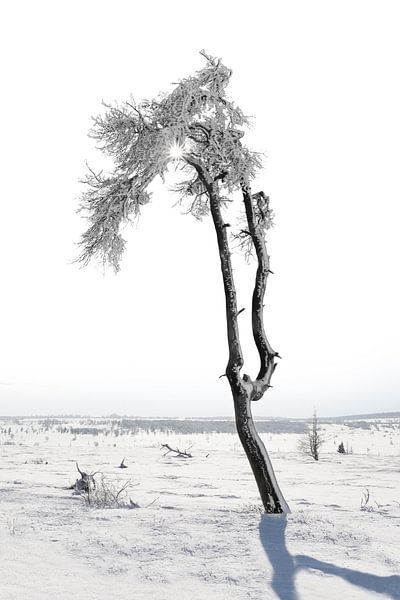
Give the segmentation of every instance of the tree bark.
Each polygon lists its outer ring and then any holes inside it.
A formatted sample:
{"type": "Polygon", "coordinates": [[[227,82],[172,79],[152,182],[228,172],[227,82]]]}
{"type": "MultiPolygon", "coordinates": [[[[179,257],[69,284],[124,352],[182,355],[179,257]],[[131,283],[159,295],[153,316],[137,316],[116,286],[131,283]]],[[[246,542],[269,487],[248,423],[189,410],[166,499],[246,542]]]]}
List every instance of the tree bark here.
{"type": "MultiPolygon", "coordinates": [[[[201,164],[191,160],[190,164],[195,167],[209,195],[211,213],[217,237],[225,296],[227,329],[229,356],[225,373],[230,385],[234,402],[236,426],[238,434],[254,475],[265,511],[269,513],[288,513],[290,510],[280,490],[266,449],[256,430],[251,411],[251,401],[260,399],[267,388],[275,367],[274,358],[276,354],[269,344],[264,332],[262,314],[264,293],[269,267],[265,246],[257,235],[256,226],[251,219],[251,207],[244,197],[250,232],[255,246],[259,264],[257,272],[252,305],[252,317],[253,335],[260,357],[261,366],[257,379],[253,382],[248,375],[241,376],[240,372],[243,365],[243,358],[240,342],[237,315],[238,315],[236,293],[227,234],[227,228],[221,213],[218,185],[208,174],[201,164]]],[[[251,194],[248,187],[246,193],[251,194]]]]}
{"type": "Polygon", "coordinates": [[[236,425],[239,437],[246,454],[255,478],[263,505],[266,513],[290,513],[290,509],[283,496],[276,479],[274,471],[265,446],[256,429],[251,412],[251,401],[248,394],[244,397],[234,397],[234,401],[236,425]]]}

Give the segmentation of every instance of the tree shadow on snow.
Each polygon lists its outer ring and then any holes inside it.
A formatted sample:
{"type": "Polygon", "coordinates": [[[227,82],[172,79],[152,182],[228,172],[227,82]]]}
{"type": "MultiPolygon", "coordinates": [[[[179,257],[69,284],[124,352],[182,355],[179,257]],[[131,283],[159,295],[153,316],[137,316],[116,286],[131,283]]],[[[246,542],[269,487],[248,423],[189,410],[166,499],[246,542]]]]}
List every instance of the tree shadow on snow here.
{"type": "Polygon", "coordinates": [[[270,515],[263,515],[260,520],[259,533],[262,544],[273,569],[271,586],[279,598],[283,600],[300,600],[295,585],[295,576],[302,569],[311,569],[318,570],[323,573],[340,577],[352,584],[370,591],[384,594],[396,600],[400,598],[400,576],[379,576],[338,566],[328,562],[321,561],[305,555],[292,556],[287,549],[285,539],[285,531],[287,523],[286,516],[270,515]]]}
{"type": "Polygon", "coordinates": [[[259,531],[261,541],[273,570],[271,586],[279,598],[286,600],[298,600],[295,584],[296,565],[293,557],[287,549],[285,539],[285,531],[287,522],[285,516],[271,515],[262,515],[260,520],[259,531]]]}

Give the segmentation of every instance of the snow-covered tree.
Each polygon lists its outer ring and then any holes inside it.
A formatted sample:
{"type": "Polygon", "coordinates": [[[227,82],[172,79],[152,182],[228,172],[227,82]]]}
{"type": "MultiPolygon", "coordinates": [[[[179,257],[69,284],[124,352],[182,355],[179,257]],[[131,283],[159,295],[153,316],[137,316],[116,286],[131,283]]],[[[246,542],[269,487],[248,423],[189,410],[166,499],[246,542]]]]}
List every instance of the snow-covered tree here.
{"type": "Polygon", "coordinates": [[[313,416],[311,422],[308,426],[305,432],[303,437],[299,441],[299,450],[304,454],[311,456],[315,461],[319,461],[319,454],[320,448],[324,442],[324,441],[320,433],[320,429],[317,416],[316,410],[314,410],[313,416]]]}
{"type": "Polygon", "coordinates": [[[90,225],[82,237],[80,261],[84,264],[97,257],[117,271],[126,244],[120,232],[122,224],[138,217],[142,207],[150,201],[149,184],[159,175],[163,180],[171,163],[180,165],[185,177],[175,188],[182,198],[189,198],[189,212],[199,219],[211,214],[216,233],[226,302],[226,316],[229,356],[225,373],[232,391],[238,433],[254,474],[266,513],[281,513],[289,510],[277,483],[266,449],[255,428],[251,411],[251,402],[260,400],[268,389],[278,356],[266,337],[263,320],[263,304],[270,267],[265,241],[265,232],[272,223],[268,196],[264,192],[252,193],[251,183],[261,165],[259,155],[249,150],[242,141],[248,120],[243,113],[225,94],[232,73],[222,62],[201,51],[206,63],[203,69],[178,83],[170,93],[157,99],[106,106],[106,112],[95,119],[91,134],[105,154],[113,158],[114,168],[110,175],[90,170],[86,180],[88,186],[82,197],[80,210],[85,211],[90,225]],[[241,373],[244,362],[239,335],[237,301],[228,234],[229,224],[224,221],[223,212],[235,191],[240,193],[245,225],[235,234],[240,246],[247,252],[254,250],[258,263],[252,300],[252,332],[261,363],[256,378],[241,373]]]}

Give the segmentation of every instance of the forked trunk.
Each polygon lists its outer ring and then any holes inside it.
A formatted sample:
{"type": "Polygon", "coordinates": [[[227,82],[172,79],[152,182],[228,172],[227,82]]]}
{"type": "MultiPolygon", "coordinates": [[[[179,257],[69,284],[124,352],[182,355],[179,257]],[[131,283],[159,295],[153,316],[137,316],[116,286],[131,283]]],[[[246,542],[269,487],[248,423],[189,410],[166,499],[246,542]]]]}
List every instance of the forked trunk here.
{"type": "MultiPolygon", "coordinates": [[[[269,383],[276,365],[274,360],[277,355],[270,345],[265,334],[263,323],[263,301],[269,268],[269,261],[262,232],[254,214],[253,199],[249,186],[243,183],[243,194],[249,231],[257,255],[258,265],[252,303],[252,322],[253,336],[260,358],[260,370],[256,379],[252,380],[248,375],[240,376],[243,365],[243,359],[239,336],[237,300],[227,234],[228,224],[224,223],[221,212],[218,185],[201,164],[191,159],[187,161],[195,168],[209,195],[211,212],[217,237],[225,296],[227,329],[229,356],[225,374],[229,382],[233,396],[237,431],[253,472],[266,513],[286,513],[290,512],[277,483],[274,472],[265,447],[256,430],[251,411],[251,402],[259,400],[270,386],[269,383]]],[[[265,199],[262,193],[261,200],[265,199]]]]}
{"type": "Polygon", "coordinates": [[[236,425],[237,431],[253,472],[259,491],[262,502],[266,513],[289,513],[290,510],[283,496],[276,479],[273,468],[266,449],[255,427],[251,411],[251,402],[248,395],[234,397],[234,401],[236,425]]]}

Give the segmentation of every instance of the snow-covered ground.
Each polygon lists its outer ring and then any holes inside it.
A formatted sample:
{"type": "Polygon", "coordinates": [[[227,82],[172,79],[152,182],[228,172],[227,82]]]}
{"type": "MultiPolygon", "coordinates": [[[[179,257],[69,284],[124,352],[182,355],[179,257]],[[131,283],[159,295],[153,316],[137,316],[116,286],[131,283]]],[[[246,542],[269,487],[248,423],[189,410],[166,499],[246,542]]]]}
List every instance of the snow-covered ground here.
{"type": "MultiPolygon", "coordinates": [[[[279,598],[290,600],[400,598],[400,419],[387,418],[352,427],[339,423],[323,423],[325,441],[319,463],[297,452],[297,433],[262,434],[272,459],[280,486],[293,511],[287,518],[263,515],[253,477],[236,435],[227,433],[182,434],[124,430],[103,421],[98,435],[69,432],[76,422],[45,423],[39,420],[0,420],[0,600],[40,600],[50,598],[165,600],[173,599],[260,600],[279,598]],[[97,508],[87,506],[81,497],[68,488],[78,475],[74,461],[85,471],[100,471],[106,484],[119,488],[129,479],[132,483],[120,500],[129,506],[132,499],[140,508],[97,508]],[[189,450],[193,458],[163,457],[162,443],[189,450]],[[354,453],[341,456],[336,450],[341,441],[354,453]],[[360,505],[369,490],[369,501],[362,511],[360,505]],[[124,456],[127,469],[117,468],[124,456]]],[[[82,419],[78,427],[96,427],[96,421],[82,419]]]]}

